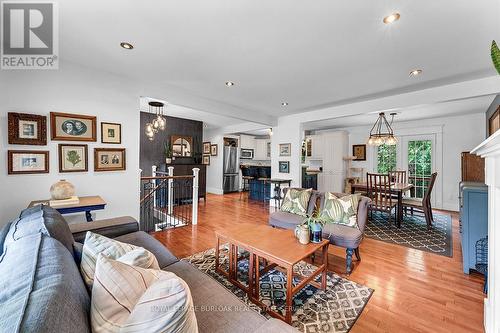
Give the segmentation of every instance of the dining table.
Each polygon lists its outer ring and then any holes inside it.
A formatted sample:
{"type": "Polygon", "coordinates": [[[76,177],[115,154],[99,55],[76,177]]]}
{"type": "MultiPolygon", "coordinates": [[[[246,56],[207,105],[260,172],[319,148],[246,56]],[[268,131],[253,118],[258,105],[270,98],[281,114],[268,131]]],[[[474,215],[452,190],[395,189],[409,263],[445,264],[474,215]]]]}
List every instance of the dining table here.
{"type": "MultiPolygon", "coordinates": [[[[410,183],[390,183],[390,190],[391,194],[397,196],[397,215],[396,224],[399,229],[401,227],[401,223],[403,219],[403,207],[402,203],[403,199],[403,194],[412,189],[414,185],[410,183]]],[[[368,193],[368,187],[367,183],[357,183],[355,184],[351,184],[351,194],[353,194],[357,191],[359,192],[368,193]]]]}

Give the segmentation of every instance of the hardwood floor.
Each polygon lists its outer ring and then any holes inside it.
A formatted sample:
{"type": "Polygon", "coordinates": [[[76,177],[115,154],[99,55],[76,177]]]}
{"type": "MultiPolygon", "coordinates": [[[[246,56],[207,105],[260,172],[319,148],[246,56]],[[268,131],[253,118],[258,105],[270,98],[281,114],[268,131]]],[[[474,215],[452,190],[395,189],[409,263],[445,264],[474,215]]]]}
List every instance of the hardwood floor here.
{"type": "MultiPolygon", "coordinates": [[[[375,292],[351,332],[455,332],[483,332],[483,309],[482,276],[478,274],[465,275],[462,271],[460,242],[457,214],[453,213],[453,259],[371,239],[365,238],[360,247],[362,262],[353,261],[354,265],[352,273],[348,279],[373,288],[375,292]]],[[[221,196],[208,195],[206,204],[200,201],[199,210],[199,221],[197,226],[191,226],[155,233],[154,236],[180,258],[214,247],[215,241],[214,230],[239,223],[267,224],[268,220],[269,208],[253,201],[239,200],[239,193],[221,196]]],[[[329,270],[344,276],[345,268],[345,250],[330,245],[329,254],[329,270]]]]}

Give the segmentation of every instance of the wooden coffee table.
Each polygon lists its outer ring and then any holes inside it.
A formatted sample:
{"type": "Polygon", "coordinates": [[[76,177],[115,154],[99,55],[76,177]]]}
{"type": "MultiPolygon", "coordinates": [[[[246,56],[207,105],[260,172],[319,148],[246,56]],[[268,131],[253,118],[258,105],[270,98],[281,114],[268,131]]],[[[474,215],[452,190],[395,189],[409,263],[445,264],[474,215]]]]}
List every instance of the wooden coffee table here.
{"type": "Polygon", "coordinates": [[[230,282],[246,292],[250,300],[261,307],[272,316],[291,324],[292,306],[292,297],[309,283],[325,291],[326,287],[329,240],[324,240],[320,243],[310,243],[306,245],[300,244],[290,230],[277,229],[264,225],[257,226],[253,224],[238,224],[223,230],[216,231],[216,258],[215,267],[216,271],[226,276],[230,282]],[[271,309],[259,299],[259,285],[260,275],[274,268],[286,271],[286,299],[285,316],[271,309]],[[321,248],[323,262],[311,275],[307,276],[292,272],[294,265],[307,258],[321,248]],[[239,247],[249,252],[248,286],[243,285],[237,278],[238,252],[239,247]],[[219,258],[221,243],[229,243],[229,268],[226,272],[220,267],[219,258]],[[299,277],[299,283],[294,286],[292,282],[294,277],[299,277]],[[313,281],[318,275],[321,275],[321,284],[313,281]],[[261,269],[261,258],[263,262],[261,269]]]}

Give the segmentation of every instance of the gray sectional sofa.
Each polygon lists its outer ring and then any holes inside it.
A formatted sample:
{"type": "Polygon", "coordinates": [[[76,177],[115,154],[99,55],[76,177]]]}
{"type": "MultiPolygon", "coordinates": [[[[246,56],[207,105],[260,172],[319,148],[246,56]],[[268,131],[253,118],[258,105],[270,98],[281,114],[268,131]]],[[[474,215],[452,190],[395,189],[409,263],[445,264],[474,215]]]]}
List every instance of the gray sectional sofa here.
{"type": "Polygon", "coordinates": [[[173,272],[186,281],[191,290],[200,332],[298,332],[296,329],[277,319],[267,319],[255,311],[248,308],[234,295],[213,279],[185,261],[181,261],[159,242],[148,234],[138,230],[138,224],[132,217],[127,217],[77,224],[68,225],[62,216],[55,210],[45,205],[23,210],[19,218],[0,229],[0,332],[90,332],[89,314],[90,306],[90,296],[80,275],[78,264],[83,240],[88,230],[115,238],[120,241],[143,247],[155,254],[162,269],[173,272]]]}
{"type": "MultiPolygon", "coordinates": [[[[357,221],[359,229],[336,224],[326,224],[323,229],[323,238],[328,239],[332,245],[334,245],[346,248],[346,272],[350,275],[352,268],[352,257],[354,253],[358,260],[362,260],[359,251],[359,246],[362,240],[368,216],[368,207],[370,202],[369,198],[361,196],[358,204],[357,221]]],[[[280,228],[287,229],[295,229],[296,226],[304,222],[304,217],[299,215],[281,211],[277,211],[270,214],[269,219],[269,225],[280,228]]],[[[323,207],[325,197],[324,193],[313,190],[308,205],[307,214],[311,216],[317,207],[320,212],[323,207]]],[[[348,195],[343,193],[332,193],[338,197],[348,195]]],[[[284,188],[284,196],[289,189],[284,188]]]]}

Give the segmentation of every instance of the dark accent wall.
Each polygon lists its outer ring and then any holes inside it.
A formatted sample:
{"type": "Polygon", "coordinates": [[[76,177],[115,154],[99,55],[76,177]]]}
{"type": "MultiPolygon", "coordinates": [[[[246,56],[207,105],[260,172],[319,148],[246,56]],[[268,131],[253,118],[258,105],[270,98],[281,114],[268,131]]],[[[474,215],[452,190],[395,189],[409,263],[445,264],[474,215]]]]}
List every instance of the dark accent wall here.
{"type": "MultiPolygon", "coordinates": [[[[170,141],[171,135],[191,136],[193,139],[193,152],[202,152],[203,128],[203,123],[199,121],[166,116],[166,127],[164,131],[160,131],[156,134],[153,141],[149,141],[144,132],[145,124],[152,121],[156,115],[144,112],[140,112],[140,167],[143,171],[142,176],[151,176],[151,169],[152,165],[158,165],[165,162],[164,144],[170,141]]],[[[185,157],[181,158],[177,157],[171,164],[192,164],[196,162],[192,156],[191,158],[185,157]]]]}

